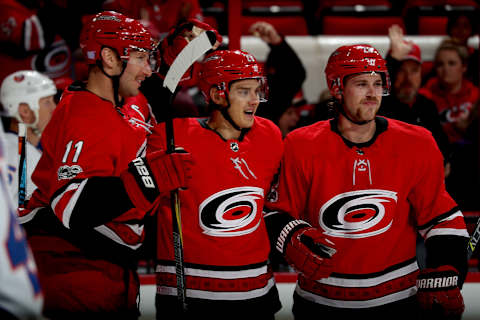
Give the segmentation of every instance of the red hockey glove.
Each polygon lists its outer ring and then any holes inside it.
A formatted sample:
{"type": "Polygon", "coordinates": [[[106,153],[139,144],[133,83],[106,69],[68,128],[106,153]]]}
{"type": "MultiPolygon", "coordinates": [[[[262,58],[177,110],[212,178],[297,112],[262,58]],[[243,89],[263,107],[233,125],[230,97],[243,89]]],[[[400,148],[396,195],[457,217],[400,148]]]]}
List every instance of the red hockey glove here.
{"type": "Polygon", "coordinates": [[[145,157],[140,157],[135,159],[129,164],[129,168],[120,175],[130,199],[135,206],[141,210],[148,211],[160,194],[180,188],[187,188],[189,180],[191,179],[191,169],[193,165],[193,160],[190,154],[181,149],[182,153],[177,149],[175,153],[168,154],[163,151],[159,151],[153,152],[145,157]]]}
{"type": "Polygon", "coordinates": [[[311,279],[316,280],[327,277],[331,274],[333,267],[330,258],[335,254],[336,250],[332,247],[333,243],[329,242],[321,232],[310,226],[306,222],[299,220],[293,220],[284,227],[277,242],[277,249],[284,254],[286,261],[298,271],[302,273],[307,277],[311,279]],[[299,228],[297,226],[304,226],[299,228]]]}
{"type": "MultiPolygon", "coordinates": [[[[212,31],[215,33],[217,41],[214,47],[215,49],[222,43],[222,36],[213,28],[207,24],[195,19],[190,19],[185,22],[171,29],[169,33],[160,43],[158,52],[159,54],[159,59],[158,64],[159,68],[158,72],[163,79],[174,60],[186,45],[203,31],[212,31]]],[[[193,77],[194,73],[190,67],[180,81],[180,85],[193,85],[194,80],[193,77]]]]}
{"type": "Polygon", "coordinates": [[[417,299],[422,312],[426,319],[460,319],[465,308],[463,298],[458,285],[459,275],[458,271],[452,266],[445,265],[437,268],[428,268],[421,271],[417,279],[417,299]]]}

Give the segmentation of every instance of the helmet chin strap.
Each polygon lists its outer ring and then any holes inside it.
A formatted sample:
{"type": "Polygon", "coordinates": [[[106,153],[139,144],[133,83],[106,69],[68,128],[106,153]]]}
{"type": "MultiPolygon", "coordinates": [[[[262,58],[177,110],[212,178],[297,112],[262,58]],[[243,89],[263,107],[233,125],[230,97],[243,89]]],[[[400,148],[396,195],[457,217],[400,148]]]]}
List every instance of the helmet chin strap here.
{"type": "Polygon", "coordinates": [[[241,128],[234,122],[229,113],[228,110],[229,109],[231,105],[227,96],[226,95],[227,106],[223,108],[222,106],[220,109],[220,111],[224,118],[231,124],[233,128],[239,131],[242,131],[242,128],[241,128]]]}
{"type": "Polygon", "coordinates": [[[122,61],[122,69],[119,75],[114,75],[112,76],[106,73],[100,61],[101,60],[97,60],[97,65],[100,69],[104,75],[111,79],[112,83],[114,98],[115,105],[118,109],[123,103],[124,102],[119,100],[119,84],[121,75],[122,75],[126,68],[127,62],[123,60],[122,61]]]}

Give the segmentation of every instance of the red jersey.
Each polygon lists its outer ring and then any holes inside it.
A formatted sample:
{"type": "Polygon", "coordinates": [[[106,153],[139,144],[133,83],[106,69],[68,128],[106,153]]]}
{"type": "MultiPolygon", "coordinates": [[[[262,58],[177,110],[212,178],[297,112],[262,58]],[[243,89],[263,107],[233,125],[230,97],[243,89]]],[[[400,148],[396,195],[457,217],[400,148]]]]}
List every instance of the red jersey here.
{"type": "Polygon", "coordinates": [[[145,96],[140,92],[137,96],[131,97],[126,98],[124,103],[120,110],[123,115],[125,120],[127,120],[131,127],[135,129],[139,135],[145,137],[150,134],[152,129],[157,123],[152,110],[145,96]]]}
{"type": "Polygon", "coordinates": [[[0,81],[4,79],[7,75],[19,70],[36,70],[46,75],[55,80],[68,76],[71,69],[71,52],[64,39],[57,35],[54,38],[53,43],[47,43],[45,38],[44,29],[35,11],[28,8],[23,5],[18,1],[12,0],[0,0],[0,40],[3,49],[0,53],[0,64],[2,67],[0,70],[0,81]]]}
{"type": "MultiPolygon", "coordinates": [[[[145,153],[147,131],[145,129],[152,125],[145,120],[150,116],[148,104],[145,108],[146,99],[142,96],[133,98],[118,111],[112,103],[99,97],[89,91],[81,90],[79,91],[66,91],[62,98],[42,136],[43,154],[32,177],[38,187],[37,191],[32,198],[28,208],[33,209],[37,202],[44,205],[50,205],[57,217],[66,228],[70,228],[71,216],[82,191],[89,178],[101,176],[119,176],[133,159],[145,153]],[[136,126],[142,122],[142,126],[136,126]]],[[[143,240],[143,225],[135,224],[128,228],[123,227],[124,222],[121,218],[119,222],[112,221],[96,227],[97,231],[116,242],[134,249],[138,248],[143,240]]],[[[136,215],[131,212],[125,215],[136,215]]]]}
{"type": "MultiPolygon", "coordinates": [[[[195,164],[193,168],[191,184],[188,190],[179,190],[183,234],[185,270],[186,274],[187,298],[196,298],[206,300],[217,300],[242,301],[250,299],[266,299],[267,294],[275,287],[273,273],[267,265],[270,248],[269,240],[262,214],[264,198],[274,176],[278,169],[283,149],[283,143],[279,129],[269,120],[257,117],[252,128],[238,140],[224,140],[221,136],[206,125],[206,119],[187,118],[174,120],[174,131],[175,143],[191,153],[195,164]]],[[[161,296],[176,296],[176,290],[171,214],[168,202],[157,211],[158,223],[158,231],[157,255],[160,260],[157,270],[157,293],[161,296]]],[[[148,141],[148,152],[165,148],[165,126],[161,124],[155,128],[148,141]]],[[[273,310],[272,301],[264,301],[265,310],[273,310]]]]}
{"type": "Polygon", "coordinates": [[[457,121],[464,120],[471,116],[472,109],[473,109],[479,98],[480,89],[467,79],[463,79],[460,91],[454,94],[447,93],[446,91],[439,86],[438,78],[432,78],[418,92],[422,94],[434,101],[437,107],[441,122],[445,132],[448,136],[450,142],[458,142],[462,137],[461,131],[455,128],[457,121]]]}
{"type": "Polygon", "coordinates": [[[42,136],[43,153],[33,174],[32,179],[38,187],[28,202],[23,219],[35,257],[39,264],[40,279],[46,284],[46,313],[58,310],[73,312],[137,312],[138,278],[134,276],[136,266],[135,253],[144,240],[144,229],[143,218],[145,213],[138,210],[129,201],[119,176],[133,159],[145,154],[147,132],[144,128],[152,125],[146,121],[149,114],[149,107],[142,104],[145,100],[143,96],[132,98],[123,108],[124,114],[110,102],[80,87],[71,86],[64,94],[42,136]],[[107,286],[110,290],[97,290],[107,286]],[[144,127],[136,126],[140,121],[144,127]]]}
{"type": "Polygon", "coordinates": [[[369,308],[405,299],[417,293],[415,283],[418,271],[416,256],[417,230],[425,239],[439,235],[450,235],[468,237],[463,217],[456,204],[444,189],[443,158],[430,132],[423,128],[395,120],[376,117],[377,129],[375,137],[367,143],[355,144],[344,140],[336,128],[336,120],[323,121],[293,131],[285,138],[285,148],[278,188],[269,199],[266,207],[290,213],[295,218],[304,220],[322,231],[329,240],[336,244],[337,252],[333,257],[334,271],[330,277],[315,282],[299,274],[296,291],[302,298],[318,304],[340,308],[369,308]]]}

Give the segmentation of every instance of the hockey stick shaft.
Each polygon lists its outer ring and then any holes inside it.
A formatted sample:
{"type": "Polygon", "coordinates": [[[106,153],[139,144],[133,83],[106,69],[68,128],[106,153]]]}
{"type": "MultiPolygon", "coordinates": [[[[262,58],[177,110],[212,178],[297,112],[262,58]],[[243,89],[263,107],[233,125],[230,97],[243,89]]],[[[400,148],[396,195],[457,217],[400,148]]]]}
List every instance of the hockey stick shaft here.
{"type": "Polygon", "coordinates": [[[467,249],[467,260],[471,260],[470,259],[472,256],[480,238],[480,217],[477,221],[475,228],[468,242],[467,249]]]}
{"type": "Polygon", "coordinates": [[[18,175],[18,205],[20,209],[25,205],[27,177],[26,153],[26,126],[22,123],[17,124],[19,128],[18,137],[18,152],[19,156],[18,175]]]}
{"type": "MultiPolygon", "coordinates": [[[[173,190],[170,197],[171,201],[172,223],[172,232],[176,271],[176,276],[177,294],[178,302],[182,311],[185,312],[187,307],[186,304],[186,293],[184,261],[183,238],[181,224],[181,219],[180,200],[178,190],[173,190]]],[[[167,153],[171,153],[175,152],[175,144],[173,130],[173,120],[171,116],[166,122],[167,153]]],[[[172,105],[176,93],[172,93],[170,99],[170,108],[172,105]]]]}
{"type": "MultiPolygon", "coordinates": [[[[215,33],[206,31],[190,42],[179,54],[171,66],[164,80],[164,87],[167,87],[171,93],[169,105],[172,110],[173,102],[178,84],[181,78],[187,70],[196,60],[213,47],[216,40],[215,33]]],[[[171,194],[172,230],[175,260],[176,274],[177,296],[181,311],[185,313],[187,308],[186,299],[186,282],[184,262],[183,237],[182,233],[181,220],[180,200],[178,190],[173,190],[171,194]]],[[[167,153],[171,153],[175,152],[175,146],[173,122],[173,115],[166,120],[166,133],[167,153]]]]}

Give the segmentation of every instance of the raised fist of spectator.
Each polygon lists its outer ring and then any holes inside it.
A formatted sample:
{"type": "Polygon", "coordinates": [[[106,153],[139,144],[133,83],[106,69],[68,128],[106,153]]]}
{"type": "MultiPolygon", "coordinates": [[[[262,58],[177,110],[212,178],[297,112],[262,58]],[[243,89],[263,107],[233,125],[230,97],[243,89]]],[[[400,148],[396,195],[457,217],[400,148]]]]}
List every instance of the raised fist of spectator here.
{"type": "Polygon", "coordinates": [[[258,21],[250,26],[249,31],[251,33],[254,35],[259,37],[264,41],[269,44],[276,45],[282,42],[282,37],[276,30],[273,25],[263,21],[258,21]]]}
{"type": "Polygon", "coordinates": [[[388,31],[388,35],[390,40],[391,56],[397,60],[402,61],[408,54],[412,48],[412,42],[407,41],[404,39],[403,30],[399,25],[393,24],[395,25],[390,26],[388,31]]]}

